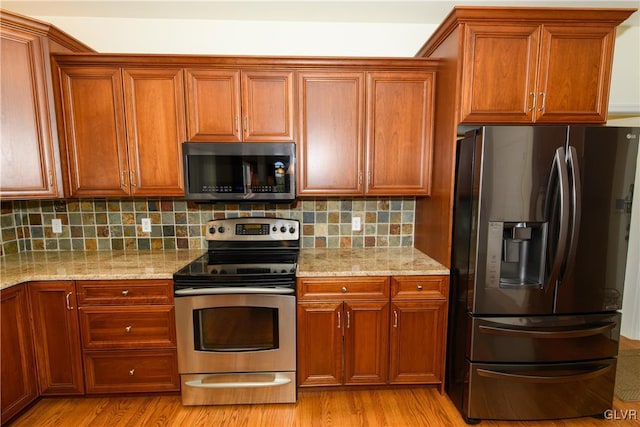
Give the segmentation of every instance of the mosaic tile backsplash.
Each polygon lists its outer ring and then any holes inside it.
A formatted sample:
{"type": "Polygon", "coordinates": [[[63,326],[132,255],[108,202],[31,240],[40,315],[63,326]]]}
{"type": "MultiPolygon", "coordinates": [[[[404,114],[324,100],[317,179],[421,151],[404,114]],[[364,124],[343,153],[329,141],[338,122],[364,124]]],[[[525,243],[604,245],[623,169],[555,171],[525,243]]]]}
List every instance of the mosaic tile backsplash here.
{"type": "Polygon", "coordinates": [[[191,249],[206,248],[205,223],[212,218],[227,218],[247,216],[266,216],[298,219],[302,226],[301,244],[303,248],[326,247],[337,248],[388,247],[413,247],[415,204],[415,198],[355,198],[351,199],[324,199],[302,200],[292,205],[278,205],[198,204],[177,199],[73,200],[2,202],[0,215],[1,237],[0,255],[29,251],[85,250],[191,249]],[[61,219],[63,233],[53,233],[51,222],[55,218],[61,219]],[[152,225],[150,234],[142,231],[141,218],[150,218],[152,225]],[[352,231],[351,223],[354,216],[361,217],[361,231],[352,231]]]}

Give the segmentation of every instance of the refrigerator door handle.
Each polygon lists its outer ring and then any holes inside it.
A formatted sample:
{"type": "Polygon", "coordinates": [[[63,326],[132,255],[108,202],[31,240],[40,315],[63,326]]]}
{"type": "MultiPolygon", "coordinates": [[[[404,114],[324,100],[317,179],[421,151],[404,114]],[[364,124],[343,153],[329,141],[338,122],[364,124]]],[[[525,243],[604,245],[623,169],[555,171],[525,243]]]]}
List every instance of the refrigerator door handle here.
{"type": "MultiPolygon", "coordinates": [[[[559,180],[560,202],[560,224],[558,234],[558,240],[557,249],[552,263],[552,267],[550,271],[549,277],[544,287],[546,292],[555,287],[558,278],[564,261],[566,257],[569,222],[569,214],[568,210],[569,200],[569,183],[565,151],[563,147],[559,147],[556,151],[553,162],[552,176],[554,169],[557,170],[559,180]]],[[[549,193],[547,203],[550,203],[549,198],[549,193]]]]}
{"type": "Polygon", "coordinates": [[[609,370],[614,368],[615,364],[610,364],[605,366],[601,366],[596,369],[573,375],[525,375],[498,371],[480,368],[477,371],[478,375],[484,377],[515,382],[532,383],[543,383],[547,384],[554,383],[567,383],[591,379],[606,374],[609,370]]]}
{"type": "Polygon", "coordinates": [[[583,329],[558,330],[530,329],[515,329],[481,325],[479,327],[479,331],[486,334],[504,336],[539,339],[562,339],[586,337],[602,334],[614,328],[617,324],[613,322],[607,322],[607,323],[583,329]]]}
{"type": "Polygon", "coordinates": [[[582,191],[580,179],[580,170],[576,148],[570,145],[567,160],[571,174],[572,186],[571,203],[571,225],[570,240],[567,258],[564,271],[568,271],[572,270],[575,263],[581,218],[582,198],[582,191]]]}

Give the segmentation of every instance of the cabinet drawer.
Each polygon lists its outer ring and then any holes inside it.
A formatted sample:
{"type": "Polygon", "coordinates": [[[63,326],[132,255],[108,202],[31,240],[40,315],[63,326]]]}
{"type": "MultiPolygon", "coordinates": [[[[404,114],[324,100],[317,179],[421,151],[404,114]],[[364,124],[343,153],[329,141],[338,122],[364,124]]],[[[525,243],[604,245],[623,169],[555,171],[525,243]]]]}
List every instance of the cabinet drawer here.
{"type": "Polygon", "coordinates": [[[111,280],[107,281],[80,281],[76,282],[79,305],[118,305],[141,304],[171,304],[173,301],[173,282],[170,280],[146,280],[124,281],[111,280]]]}
{"type": "Polygon", "coordinates": [[[341,300],[358,299],[387,299],[389,296],[389,277],[355,277],[351,278],[339,277],[331,278],[308,278],[298,279],[297,286],[298,300],[330,300],[337,299],[341,300]]]}
{"type": "Polygon", "coordinates": [[[170,348],[176,346],[175,329],[175,315],[173,306],[149,306],[145,307],[120,307],[116,308],[88,307],[80,307],[81,330],[83,349],[105,349],[149,347],[156,348],[170,348]]]}
{"type": "Polygon", "coordinates": [[[163,391],[178,391],[180,386],[177,364],[177,355],[175,350],[156,350],[154,351],[113,351],[85,352],[84,356],[86,389],[88,393],[117,393],[163,391]]]}
{"type": "Polygon", "coordinates": [[[448,299],[448,276],[435,276],[400,276],[392,277],[391,282],[391,295],[393,299],[402,298],[406,298],[417,299],[421,298],[436,299],[448,299]]]}

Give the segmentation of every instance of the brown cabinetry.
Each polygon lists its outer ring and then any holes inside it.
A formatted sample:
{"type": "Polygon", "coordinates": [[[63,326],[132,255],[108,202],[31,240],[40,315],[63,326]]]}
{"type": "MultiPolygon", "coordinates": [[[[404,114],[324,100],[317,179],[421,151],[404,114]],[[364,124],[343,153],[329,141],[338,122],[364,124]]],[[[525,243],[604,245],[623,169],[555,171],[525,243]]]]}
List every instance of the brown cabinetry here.
{"type": "Polygon", "coordinates": [[[71,65],[60,64],[61,108],[64,126],[64,141],[67,157],[69,194],[74,197],[101,196],[183,196],[183,183],[181,153],[181,144],[185,139],[184,87],[182,70],[178,68],[153,69],[71,65]]]}
{"type": "Polygon", "coordinates": [[[503,22],[479,23],[475,21],[464,26],[464,62],[461,98],[461,122],[465,123],[604,122],[606,117],[615,28],[611,26],[587,26],[582,23],[555,24],[551,22],[514,23],[507,20],[503,22]]]}
{"type": "Polygon", "coordinates": [[[446,266],[450,265],[452,226],[452,212],[457,136],[460,124],[492,124],[604,123],[607,115],[613,48],[616,26],[626,20],[635,10],[627,9],[588,8],[482,7],[456,6],[415,56],[439,60],[441,64],[435,84],[436,105],[431,177],[431,197],[416,199],[414,246],[446,266]]]}
{"type": "Polygon", "coordinates": [[[48,281],[44,282],[32,282],[28,284],[32,316],[37,365],[38,381],[41,395],[71,395],[84,393],[83,375],[79,333],[78,313],[75,287],[73,281],[48,281]]]}
{"type": "Polygon", "coordinates": [[[1,410],[0,417],[3,423],[8,421],[38,397],[35,358],[30,320],[29,319],[27,290],[25,285],[19,285],[3,290],[0,294],[1,299],[0,314],[0,323],[1,339],[0,346],[2,350],[1,363],[1,388],[0,392],[1,404],[1,410]]]}
{"type": "Polygon", "coordinates": [[[55,121],[49,52],[88,50],[85,46],[48,25],[5,11],[0,11],[0,108],[1,112],[0,135],[2,146],[0,158],[0,196],[4,199],[54,198],[63,196],[63,192],[57,134],[55,130],[55,121]]]}
{"type": "Polygon", "coordinates": [[[177,365],[174,305],[171,280],[148,280],[116,281],[77,281],[81,331],[87,393],[110,393],[156,391],[177,391],[180,387],[177,365]]]}
{"type": "Polygon", "coordinates": [[[433,72],[404,71],[355,72],[346,70],[342,72],[318,71],[302,71],[298,73],[299,115],[300,140],[299,145],[300,156],[298,181],[300,195],[429,195],[433,106],[433,72]]]}
{"type": "Polygon", "coordinates": [[[391,305],[390,360],[389,383],[394,384],[437,384],[444,385],[444,367],[447,323],[448,277],[444,276],[399,276],[391,278],[391,305]]]}
{"type": "Polygon", "coordinates": [[[294,106],[293,71],[288,70],[278,71],[254,70],[186,68],[187,90],[188,141],[231,142],[283,142],[294,141],[294,106]]]}
{"type": "Polygon", "coordinates": [[[362,278],[311,278],[298,280],[298,370],[299,386],[305,386],[367,384],[383,384],[387,381],[388,359],[389,279],[385,277],[366,277],[362,278]]]}

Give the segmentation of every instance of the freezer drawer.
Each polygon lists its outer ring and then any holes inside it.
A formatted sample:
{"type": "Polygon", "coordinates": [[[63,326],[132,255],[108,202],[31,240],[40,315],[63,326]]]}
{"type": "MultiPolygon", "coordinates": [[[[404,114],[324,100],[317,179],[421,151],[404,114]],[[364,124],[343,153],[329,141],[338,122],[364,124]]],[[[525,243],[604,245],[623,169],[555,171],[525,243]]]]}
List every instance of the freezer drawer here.
{"type": "Polygon", "coordinates": [[[467,356],[472,362],[536,363],[592,360],[615,357],[618,351],[620,313],[574,316],[497,317],[469,317],[472,334],[467,356]]]}
{"type": "Polygon", "coordinates": [[[530,420],[582,417],[586,416],[601,415],[612,406],[615,379],[616,359],[606,359],[598,362],[581,362],[570,364],[526,365],[502,364],[470,364],[469,399],[467,407],[468,419],[530,420]]]}

